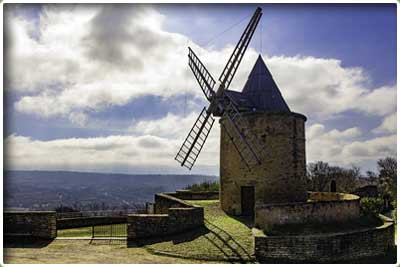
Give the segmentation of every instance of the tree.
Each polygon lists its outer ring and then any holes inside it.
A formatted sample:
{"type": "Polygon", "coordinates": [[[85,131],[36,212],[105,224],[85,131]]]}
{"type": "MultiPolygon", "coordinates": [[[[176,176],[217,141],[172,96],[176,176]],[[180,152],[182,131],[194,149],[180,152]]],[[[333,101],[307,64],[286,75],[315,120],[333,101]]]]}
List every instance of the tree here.
{"type": "Polygon", "coordinates": [[[383,159],[379,159],[377,163],[378,167],[378,173],[379,184],[383,192],[388,195],[391,199],[392,200],[396,199],[397,193],[396,195],[397,181],[397,162],[396,158],[391,157],[387,157],[383,159]]]}
{"type": "Polygon", "coordinates": [[[325,162],[320,161],[313,163],[309,163],[307,167],[307,175],[310,182],[312,192],[313,191],[318,191],[320,192],[325,191],[329,191],[328,187],[327,189],[329,182],[330,184],[331,178],[330,172],[331,170],[329,164],[325,162]]]}
{"type": "Polygon", "coordinates": [[[338,185],[338,192],[342,192],[349,193],[355,190],[361,177],[361,171],[359,167],[353,166],[351,168],[347,169],[348,168],[343,168],[337,167],[335,174],[337,183],[338,185]]]}
{"type": "Polygon", "coordinates": [[[348,169],[336,166],[331,166],[325,162],[319,161],[314,163],[309,163],[307,167],[307,173],[309,181],[309,188],[313,191],[317,191],[321,192],[326,191],[330,191],[330,183],[334,180],[337,187],[337,192],[352,192],[357,187],[357,183],[361,176],[360,168],[353,166],[348,169]]]}

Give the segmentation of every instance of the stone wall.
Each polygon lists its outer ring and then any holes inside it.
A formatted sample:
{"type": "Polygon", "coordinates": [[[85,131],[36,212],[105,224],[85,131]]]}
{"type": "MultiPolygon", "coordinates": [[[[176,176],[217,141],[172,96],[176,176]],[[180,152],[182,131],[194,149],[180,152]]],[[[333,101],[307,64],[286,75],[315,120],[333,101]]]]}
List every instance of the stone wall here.
{"type": "Polygon", "coordinates": [[[252,112],[251,114],[243,114],[244,118],[253,132],[265,146],[265,155],[263,156],[261,165],[255,167],[250,171],[241,158],[223,127],[221,127],[220,156],[220,174],[221,180],[220,199],[222,209],[228,213],[238,215],[242,213],[241,208],[241,186],[254,186],[255,192],[255,203],[274,203],[297,202],[305,201],[307,197],[306,184],[305,132],[304,125],[307,118],[301,114],[293,113],[270,113],[272,112],[256,113],[252,112]]]}
{"type": "Polygon", "coordinates": [[[383,225],[375,228],[365,229],[361,229],[357,231],[310,235],[284,236],[266,236],[261,230],[253,229],[255,252],[256,258],[261,262],[276,262],[283,263],[287,262],[294,263],[329,263],[383,255],[387,253],[389,249],[394,247],[394,222],[387,218],[383,218],[385,221],[383,225]]]}
{"type": "Polygon", "coordinates": [[[97,216],[95,217],[81,217],[73,218],[57,219],[57,229],[64,229],[82,227],[90,226],[95,225],[99,225],[118,224],[125,223],[127,222],[127,218],[126,216],[120,217],[122,216],[97,216]]]}
{"type": "Polygon", "coordinates": [[[51,239],[57,237],[56,218],[56,213],[53,211],[7,211],[3,213],[4,217],[4,235],[29,235],[35,237],[47,239],[51,239]]]}
{"type": "Polygon", "coordinates": [[[359,217],[360,215],[360,210],[359,197],[351,194],[329,193],[311,192],[310,195],[310,202],[290,203],[264,204],[256,204],[255,219],[255,226],[267,231],[276,225],[313,223],[336,222],[343,222],[350,221],[359,217]]]}
{"type": "Polygon", "coordinates": [[[157,214],[168,214],[168,210],[171,208],[189,208],[193,207],[193,206],[186,202],[182,200],[175,197],[174,196],[175,193],[157,193],[159,194],[155,194],[154,213],[157,214]]]}
{"type": "Polygon", "coordinates": [[[128,239],[135,239],[148,237],[163,236],[169,235],[171,234],[184,232],[188,230],[194,229],[203,225],[203,220],[204,216],[202,208],[170,208],[168,214],[136,214],[128,215],[128,239]]]}
{"type": "Polygon", "coordinates": [[[155,195],[154,210],[155,214],[131,214],[127,216],[128,232],[128,239],[136,239],[155,236],[163,236],[187,231],[204,225],[204,211],[202,207],[195,206],[175,197],[171,196],[172,193],[161,193],[155,195]]]}

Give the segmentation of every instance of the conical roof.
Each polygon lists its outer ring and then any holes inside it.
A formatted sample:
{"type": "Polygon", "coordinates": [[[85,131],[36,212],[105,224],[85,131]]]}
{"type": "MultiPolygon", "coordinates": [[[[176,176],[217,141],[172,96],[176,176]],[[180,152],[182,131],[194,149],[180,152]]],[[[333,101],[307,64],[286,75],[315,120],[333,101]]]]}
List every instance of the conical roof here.
{"type": "Polygon", "coordinates": [[[242,91],[242,94],[252,103],[253,109],[258,110],[276,112],[291,112],[283,97],[272,76],[262,58],[260,54],[254,66],[242,91]]]}

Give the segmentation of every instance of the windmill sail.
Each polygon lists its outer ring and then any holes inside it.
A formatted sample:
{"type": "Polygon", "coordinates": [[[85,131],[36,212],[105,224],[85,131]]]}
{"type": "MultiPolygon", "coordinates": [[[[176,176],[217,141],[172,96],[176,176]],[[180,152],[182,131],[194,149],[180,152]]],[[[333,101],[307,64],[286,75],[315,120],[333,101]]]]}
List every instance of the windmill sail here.
{"type": "Polygon", "coordinates": [[[214,94],[213,88],[215,84],[215,82],[213,78],[206,68],[204,66],[200,60],[189,46],[189,55],[188,53],[189,61],[189,65],[200,86],[203,91],[203,92],[208,100],[211,101],[214,94]]]}
{"type": "Polygon", "coordinates": [[[228,95],[224,94],[225,95],[224,99],[226,106],[223,120],[221,120],[221,124],[225,129],[230,139],[233,143],[239,154],[249,169],[254,166],[260,164],[264,154],[265,149],[264,145],[256,136],[251,130],[249,126],[237,109],[235,105],[229,97],[228,95]]]}
{"type": "Polygon", "coordinates": [[[189,65],[204,94],[210,103],[209,107],[203,109],[178,152],[175,158],[181,165],[186,167],[190,170],[194,164],[204,144],[213,125],[214,120],[211,114],[218,116],[224,116],[226,119],[223,124],[235,145],[239,153],[249,168],[254,165],[261,163],[261,154],[263,148],[249,129],[249,127],[239,113],[235,105],[227,94],[224,93],[228,88],[233,78],[242,59],[262,15],[261,8],[257,8],[228,61],[219,79],[220,84],[216,92],[214,91],[215,81],[211,75],[190,47],[189,48],[189,65]]]}
{"type": "Polygon", "coordinates": [[[194,164],[206,140],[215,120],[211,115],[211,114],[207,112],[206,108],[204,107],[181,147],[178,152],[175,158],[181,165],[187,167],[190,171],[194,164]]]}
{"type": "Polygon", "coordinates": [[[235,48],[228,61],[224,69],[219,78],[219,81],[224,85],[224,89],[228,88],[236,72],[246,50],[254,33],[260,19],[262,15],[261,8],[258,7],[252,17],[235,48]]]}

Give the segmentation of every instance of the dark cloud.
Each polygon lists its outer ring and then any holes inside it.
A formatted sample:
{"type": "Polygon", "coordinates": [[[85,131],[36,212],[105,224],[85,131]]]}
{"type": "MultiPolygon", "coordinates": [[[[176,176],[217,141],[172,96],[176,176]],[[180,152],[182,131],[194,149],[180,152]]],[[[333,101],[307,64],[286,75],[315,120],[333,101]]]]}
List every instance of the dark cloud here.
{"type": "Polygon", "coordinates": [[[89,58],[110,64],[114,67],[125,68],[132,68],[136,70],[142,70],[145,59],[145,56],[153,53],[163,40],[163,37],[149,29],[149,25],[143,23],[146,18],[146,14],[151,12],[149,6],[143,5],[133,5],[120,4],[116,5],[107,5],[101,6],[101,11],[91,20],[91,28],[89,34],[82,39],[83,43],[86,49],[86,54],[89,58]],[[135,56],[134,51],[140,51],[135,56]]]}

